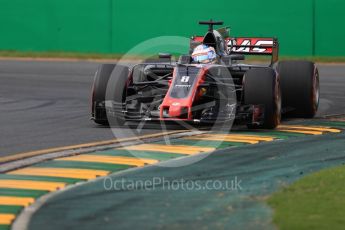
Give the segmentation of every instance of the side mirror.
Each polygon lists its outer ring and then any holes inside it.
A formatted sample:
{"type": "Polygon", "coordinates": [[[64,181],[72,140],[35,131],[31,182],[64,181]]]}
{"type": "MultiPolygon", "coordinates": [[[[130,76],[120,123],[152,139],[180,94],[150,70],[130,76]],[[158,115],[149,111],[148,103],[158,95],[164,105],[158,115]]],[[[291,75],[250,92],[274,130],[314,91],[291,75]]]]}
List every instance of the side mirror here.
{"type": "Polygon", "coordinates": [[[172,55],[169,53],[159,53],[159,58],[162,59],[171,59],[172,55]]]}
{"type": "Polygon", "coordinates": [[[233,54],[235,55],[230,55],[231,59],[234,60],[245,60],[245,55],[239,54],[233,54]]]}

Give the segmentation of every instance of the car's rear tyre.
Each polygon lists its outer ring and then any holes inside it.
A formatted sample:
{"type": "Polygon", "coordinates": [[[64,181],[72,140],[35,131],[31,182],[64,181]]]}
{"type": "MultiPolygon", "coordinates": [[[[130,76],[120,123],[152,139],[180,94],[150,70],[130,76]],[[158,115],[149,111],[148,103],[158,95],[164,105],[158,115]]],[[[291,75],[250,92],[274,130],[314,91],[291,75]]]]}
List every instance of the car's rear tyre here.
{"type": "Polygon", "coordinates": [[[307,118],[311,118],[315,116],[317,112],[319,104],[319,97],[320,93],[319,86],[319,75],[318,70],[315,64],[311,62],[307,61],[283,61],[278,64],[277,70],[280,76],[282,95],[282,106],[286,111],[285,115],[289,116],[307,118]]]}
{"type": "Polygon", "coordinates": [[[279,78],[274,70],[270,68],[260,68],[247,71],[244,77],[244,83],[243,87],[244,93],[244,104],[260,105],[264,105],[264,120],[262,125],[249,124],[248,127],[251,128],[260,128],[273,129],[277,127],[280,123],[281,119],[281,95],[279,78]]]}
{"type": "Polygon", "coordinates": [[[96,72],[93,85],[92,97],[91,102],[92,100],[92,117],[94,118],[94,122],[101,125],[108,125],[108,122],[105,107],[105,97],[108,83],[110,76],[112,72],[115,67],[115,64],[104,64],[100,65],[96,72]]]}

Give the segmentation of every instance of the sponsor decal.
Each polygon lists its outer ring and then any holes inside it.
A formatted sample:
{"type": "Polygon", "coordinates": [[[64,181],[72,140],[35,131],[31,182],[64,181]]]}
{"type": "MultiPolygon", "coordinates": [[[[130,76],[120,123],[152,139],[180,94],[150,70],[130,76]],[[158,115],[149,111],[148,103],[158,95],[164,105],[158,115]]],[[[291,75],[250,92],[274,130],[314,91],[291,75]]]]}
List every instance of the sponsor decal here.
{"type": "Polygon", "coordinates": [[[269,38],[237,38],[232,40],[228,39],[227,40],[228,46],[229,51],[233,52],[244,53],[265,53],[269,54],[272,53],[273,41],[273,39],[269,38]]]}
{"type": "Polygon", "coordinates": [[[192,87],[190,86],[192,85],[175,85],[175,87],[188,88],[192,87]]]}

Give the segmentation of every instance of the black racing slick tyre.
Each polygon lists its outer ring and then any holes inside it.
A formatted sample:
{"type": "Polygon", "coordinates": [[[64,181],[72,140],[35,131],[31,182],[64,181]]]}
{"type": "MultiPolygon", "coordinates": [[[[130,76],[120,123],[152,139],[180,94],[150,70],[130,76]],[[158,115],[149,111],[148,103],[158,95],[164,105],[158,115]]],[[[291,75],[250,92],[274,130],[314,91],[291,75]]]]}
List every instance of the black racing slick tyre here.
{"type": "Polygon", "coordinates": [[[92,108],[92,116],[95,123],[102,125],[108,125],[108,123],[105,106],[105,97],[108,83],[110,76],[112,72],[115,67],[115,64],[104,64],[100,65],[96,72],[93,85],[91,104],[92,108]]]}
{"type": "Polygon", "coordinates": [[[272,68],[259,68],[255,69],[252,69],[246,72],[244,78],[244,83],[243,87],[244,93],[244,103],[247,105],[264,105],[264,120],[262,125],[249,124],[248,127],[251,128],[258,128],[273,129],[277,127],[280,123],[281,119],[281,94],[280,87],[279,78],[276,73],[272,68]]]}
{"type": "Polygon", "coordinates": [[[121,126],[124,122],[123,109],[123,105],[125,90],[129,72],[128,67],[112,64],[101,64],[96,73],[94,82],[93,86],[92,99],[92,116],[95,123],[103,125],[116,124],[121,126]]]}
{"type": "Polygon", "coordinates": [[[124,105],[126,97],[126,91],[129,73],[129,67],[121,65],[116,65],[110,76],[107,87],[106,95],[105,100],[106,98],[106,106],[108,122],[111,127],[123,126],[125,122],[125,118],[124,111],[125,110],[124,105]]]}
{"type": "Polygon", "coordinates": [[[277,70],[280,76],[282,95],[282,106],[286,112],[286,116],[298,117],[305,118],[313,118],[316,114],[318,109],[319,103],[319,97],[320,93],[319,86],[319,75],[318,70],[315,64],[311,62],[307,61],[283,61],[278,64],[277,70]]]}

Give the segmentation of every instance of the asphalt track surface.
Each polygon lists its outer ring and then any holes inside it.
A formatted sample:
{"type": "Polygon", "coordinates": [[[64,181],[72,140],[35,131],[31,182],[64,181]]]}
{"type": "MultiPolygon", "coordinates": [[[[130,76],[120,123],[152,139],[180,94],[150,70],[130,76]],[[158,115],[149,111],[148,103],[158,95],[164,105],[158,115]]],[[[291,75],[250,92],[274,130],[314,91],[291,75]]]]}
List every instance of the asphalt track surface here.
{"type": "MultiPolygon", "coordinates": [[[[90,116],[90,107],[89,102],[91,86],[95,72],[99,63],[89,62],[53,62],[31,61],[11,61],[1,60],[0,66],[0,156],[12,155],[17,153],[76,144],[113,139],[114,136],[110,129],[98,126],[89,120],[90,116]]],[[[333,114],[345,113],[345,92],[344,88],[345,82],[345,65],[319,65],[321,80],[321,104],[318,116],[333,114]]],[[[145,129],[142,134],[154,133],[158,131],[145,129]]],[[[119,129],[115,131],[121,134],[124,130],[119,129]]]]}
{"type": "MultiPolygon", "coordinates": [[[[0,61],[0,156],[10,155],[17,153],[56,147],[80,144],[90,142],[107,140],[115,138],[111,130],[95,124],[89,120],[90,116],[90,94],[94,75],[99,63],[85,62],[47,62],[25,61],[0,61]]],[[[143,130],[142,134],[156,132],[156,130],[143,130]]],[[[124,132],[120,129],[115,132],[124,132]]]]}

